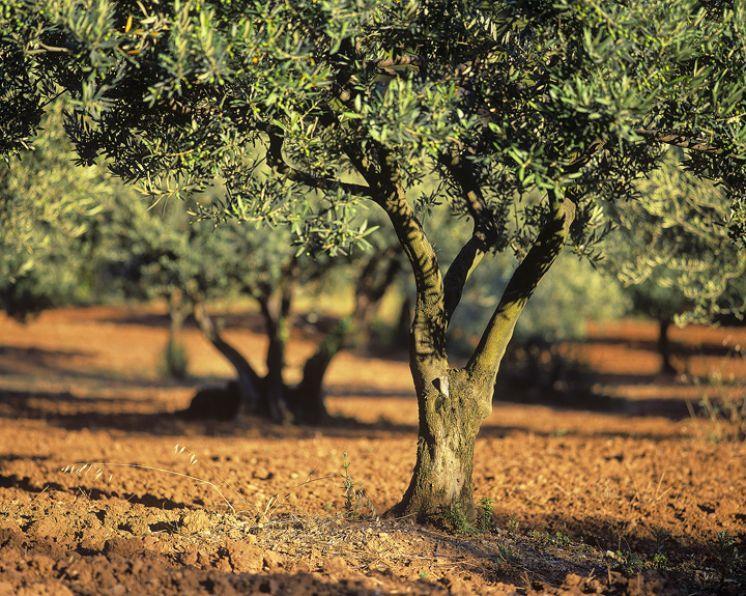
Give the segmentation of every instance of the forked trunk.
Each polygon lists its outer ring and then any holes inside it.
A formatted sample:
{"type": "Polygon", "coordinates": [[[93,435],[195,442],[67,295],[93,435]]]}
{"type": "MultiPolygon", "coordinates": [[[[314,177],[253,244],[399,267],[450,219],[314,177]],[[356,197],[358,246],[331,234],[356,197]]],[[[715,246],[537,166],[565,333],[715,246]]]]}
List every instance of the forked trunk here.
{"type": "Polygon", "coordinates": [[[241,402],[242,409],[246,412],[252,411],[256,408],[260,398],[260,392],[262,381],[242,354],[225,340],[206,310],[203,302],[195,302],[193,312],[198,325],[205,336],[213,345],[228,361],[235,369],[237,376],[237,381],[241,402]]]}
{"type": "Polygon", "coordinates": [[[419,521],[436,521],[458,526],[462,523],[472,523],[474,516],[472,473],[475,442],[481,423],[490,412],[492,391],[484,382],[471,376],[465,370],[450,370],[444,377],[431,379],[418,393],[420,412],[419,436],[416,463],[410,484],[401,502],[394,508],[393,513],[398,516],[413,516],[419,521]]]}

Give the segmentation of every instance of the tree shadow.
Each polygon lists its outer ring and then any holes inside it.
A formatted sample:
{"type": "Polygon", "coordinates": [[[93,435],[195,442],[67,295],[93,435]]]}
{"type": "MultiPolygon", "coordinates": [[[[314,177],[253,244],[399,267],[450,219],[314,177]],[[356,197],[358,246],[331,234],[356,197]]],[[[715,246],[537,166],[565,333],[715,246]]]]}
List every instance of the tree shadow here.
{"type": "Polygon", "coordinates": [[[720,593],[726,578],[731,587],[746,588],[746,561],[737,551],[723,552],[721,537],[713,533],[701,537],[674,536],[655,524],[630,529],[624,521],[600,516],[573,517],[562,513],[530,515],[519,519],[511,513],[501,512],[492,515],[495,530],[475,539],[467,535],[451,535],[439,532],[435,535],[450,557],[482,561],[481,565],[467,567],[493,582],[508,582],[541,591],[551,588],[574,593],[595,592],[590,586],[577,592],[578,585],[568,585],[568,579],[574,575],[580,578],[598,578],[604,593],[720,593]]]}
{"type": "MultiPolygon", "coordinates": [[[[330,416],[325,424],[313,426],[291,426],[274,424],[262,418],[243,416],[231,421],[213,420],[187,420],[174,411],[138,412],[131,408],[144,404],[142,400],[127,398],[78,398],[69,393],[6,391],[0,391],[0,417],[15,421],[22,420],[43,420],[48,424],[70,431],[98,429],[114,430],[128,433],[167,437],[201,436],[224,437],[240,437],[267,440],[285,440],[289,438],[300,440],[314,439],[319,436],[350,439],[374,439],[389,436],[401,436],[416,437],[418,428],[416,423],[398,422],[382,417],[375,421],[369,422],[342,415],[330,416]],[[80,411],[70,411],[75,404],[82,406],[80,411]],[[113,406],[125,411],[106,411],[113,406]],[[59,402],[67,403],[66,408],[59,408],[59,402]]],[[[687,436],[679,434],[659,434],[630,431],[586,431],[579,429],[560,429],[552,430],[536,429],[528,425],[505,425],[486,423],[478,436],[498,439],[517,434],[529,434],[542,437],[597,437],[646,439],[654,441],[688,440],[687,436]]]]}
{"type": "Polygon", "coordinates": [[[156,496],[150,493],[138,494],[129,492],[109,491],[83,485],[78,485],[67,487],[57,482],[46,482],[41,486],[33,484],[28,476],[21,477],[15,474],[8,475],[0,473],[0,488],[6,489],[11,488],[34,494],[39,494],[45,492],[61,492],[84,495],[87,499],[96,501],[112,499],[119,499],[127,502],[161,510],[186,509],[202,509],[197,505],[184,503],[170,499],[156,496]]]}
{"type": "Polygon", "coordinates": [[[80,350],[70,350],[52,349],[33,347],[23,347],[4,345],[0,345],[0,374],[13,374],[22,366],[26,367],[31,366],[40,370],[44,370],[53,369],[59,366],[60,360],[78,357],[90,357],[94,353],[80,350]]]}
{"type": "Polygon", "coordinates": [[[88,367],[84,370],[65,365],[62,361],[67,358],[93,356],[92,352],[81,351],[51,350],[30,347],[0,346],[0,374],[7,375],[18,374],[19,367],[25,368],[24,375],[46,377],[54,376],[61,381],[88,381],[126,387],[151,388],[192,387],[201,382],[213,381],[215,377],[191,377],[185,380],[167,379],[157,379],[141,376],[124,375],[108,370],[88,367]]]}

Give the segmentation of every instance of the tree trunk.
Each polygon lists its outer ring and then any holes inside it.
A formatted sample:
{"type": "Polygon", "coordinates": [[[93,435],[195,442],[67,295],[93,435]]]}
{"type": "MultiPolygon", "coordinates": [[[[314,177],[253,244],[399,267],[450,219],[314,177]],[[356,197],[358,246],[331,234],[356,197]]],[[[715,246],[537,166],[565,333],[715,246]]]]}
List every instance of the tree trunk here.
{"type": "Polygon", "coordinates": [[[187,309],[188,305],[184,303],[182,291],[174,287],[168,297],[168,307],[169,323],[168,338],[164,356],[164,364],[167,374],[172,378],[182,380],[188,376],[188,366],[185,351],[181,339],[184,322],[188,313],[187,309]]]}
{"type": "Polygon", "coordinates": [[[178,289],[173,289],[169,295],[168,305],[169,323],[169,343],[176,344],[180,344],[183,327],[187,314],[187,309],[183,299],[183,293],[178,289]]]}
{"type": "Polygon", "coordinates": [[[282,424],[292,421],[286,398],[287,394],[287,387],[284,381],[285,355],[285,349],[289,333],[288,324],[288,317],[290,309],[290,294],[284,291],[274,296],[263,297],[259,301],[269,341],[266,360],[267,372],[264,389],[259,406],[260,413],[268,416],[275,422],[282,424]]]}
{"type": "Polygon", "coordinates": [[[320,343],[316,351],[306,362],[304,366],[302,379],[294,392],[295,397],[293,405],[297,421],[311,424],[318,424],[327,419],[328,415],[324,401],[324,379],[327,371],[333,359],[343,347],[345,339],[352,324],[349,319],[342,319],[324,338],[320,343]]]}
{"type": "Polygon", "coordinates": [[[473,522],[475,514],[473,501],[472,476],[474,450],[476,439],[481,423],[491,410],[492,389],[484,379],[479,379],[460,369],[447,371],[444,376],[433,377],[433,368],[424,365],[425,378],[430,378],[430,382],[417,390],[420,414],[419,435],[416,464],[410,484],[401,502],[394,508],[393,513],[398,516],[413,516],[419,521],[436,521],[463,529],[473,522]]]}
{"type": "Polygon", "coordinates": [[[678,372],[672,362],[671,356],[669,332],[671,324],[671,319],[659,319],[659,332],[657,345],[659,353],[661,357],[661,373],[667,375],[676,375],[678,372]]]}
{"type": "Polygon", "coordinates": [[[231,364],[236,372],[242,407],[246,411],[254,411],[258,405],[261,392],[262,379],[256,373],[246,359],[231,345],[224,339],[209,316],[202,302],[194,302],[194,315],[198,325],[205,336],[213,345],[231,364]]]}
{"type": "MultiPolygon", "coordinates": [[[[372,256],[363,267],[358,277],[355,290],[355,304],[352,315],[353,327],[351,341],[357,347],[368,347],[370,343],[371,324],[384,296],[389,288],[394,282],[402,267],[401,259],[398,254],[399,246],[391,246],[372,256]]],[[[405,325],[409,326],[409,320],[405,325]]]]}

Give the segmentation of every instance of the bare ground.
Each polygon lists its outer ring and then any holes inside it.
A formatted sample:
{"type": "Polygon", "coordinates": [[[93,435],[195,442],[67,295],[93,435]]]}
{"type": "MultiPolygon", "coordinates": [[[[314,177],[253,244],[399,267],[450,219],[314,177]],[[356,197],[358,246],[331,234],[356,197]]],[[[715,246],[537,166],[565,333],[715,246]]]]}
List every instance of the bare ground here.
{"type": "MultiPolygon", "coordinates": [[[[404,593],[745,593],[743,536],[746,524],[746,485],[743,414],[721,406],[744,398],[746,360],[733,354],[746,343],[746,329],[691,328],[672,332],[681,365],[686,363],[689,376],[673,380],[656,376],[655,325],[631,321],[593,329],[589,342],[573,347],[597,378],[598,403],[574,403],[573,407],[522,403],[522,394],[500,395],[477,443],[475,474],[477,499],[484,499],[485,529],[452,534],[381,516],[404,491],[415,456],[416,406],[405,361],[344,354],[331,369],[329,407],[339,420],[324,428],[279,427],[248,419],[236,423],[189,423],[171,415],[187,404],[197,385],[228,376],[230,371],[193,328],[185,332],[194,380],[180,384],[160,379],[157,363],[166,338],[164,318],[155,311],[95,308],[52,311],[26,326],[0,319],[0,594],[196,593],[351,594],[404,593]]],[[[259,367],[264,344],[260,335],[251,331],[228,331],[259,367]]],[[[313,345],[297,336],[289,354],[292,374],[313,345]]]]}

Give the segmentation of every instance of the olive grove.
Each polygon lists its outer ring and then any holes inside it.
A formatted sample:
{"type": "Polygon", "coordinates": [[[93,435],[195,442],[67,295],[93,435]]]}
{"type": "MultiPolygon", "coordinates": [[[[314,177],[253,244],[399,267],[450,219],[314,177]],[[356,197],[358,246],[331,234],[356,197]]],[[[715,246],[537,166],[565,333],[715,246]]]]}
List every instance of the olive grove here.
{"type": "MultiPolygon", "coordinates": [[[[3,104],[28,106],[28,124],[3,127],[5,148],[31,134],[44,99],[62,92],[72,101],[65,126],[83,162],[105,161],[115,174],[160,198],[186,197],[222,180],[227,192],[214,217],[287,226],[299,244],[334,255],[364,240],[369,230],[357,220],[361,206],[373,203],[384,211],[410,265],[417,290],[410,336],[410,366],[419,405],[417,460],[409,486],[395,512],[424,519],[455,511],[473,515],[472,468],[476,436],[491,407],[495,379],[518,320],[535,288],[564,249],[595,258],[604,256],[604,242],[634,205],[648,200],[636,184],[659,168],[672,145],[682,150],[680,169],[719,185],[727,204],[714,224],[743,258],[746,205],[746,71],[746,9],[741,1],[693,0],[662,2],[534,1],[500,2],[429,0],[282,0],[274,3],[233,0],[50,0],[34,2],[4,1],[3,53],[16,57],[1,82],[20,81],[17,89],[3,90],[3,104]],[[447,332],[472,272],[486,256],[511,250],[518,262],[502,293],[494,296],[492,315],[465,366],[453,367],[446,354],[447,332]],[[449,204],[453,218],[469,218],[473,227],[447,270],[440,267],[438,253],[420,219],[437,202],[449,204]]],[[[700,284],[695,272],[676,283],[700,284]]]]}

